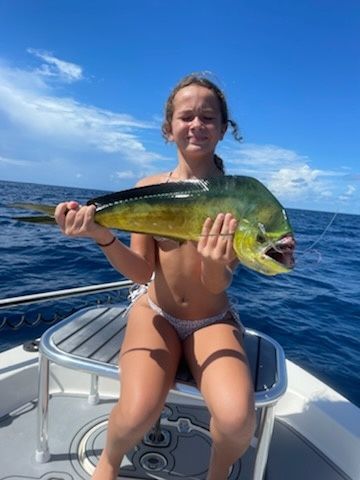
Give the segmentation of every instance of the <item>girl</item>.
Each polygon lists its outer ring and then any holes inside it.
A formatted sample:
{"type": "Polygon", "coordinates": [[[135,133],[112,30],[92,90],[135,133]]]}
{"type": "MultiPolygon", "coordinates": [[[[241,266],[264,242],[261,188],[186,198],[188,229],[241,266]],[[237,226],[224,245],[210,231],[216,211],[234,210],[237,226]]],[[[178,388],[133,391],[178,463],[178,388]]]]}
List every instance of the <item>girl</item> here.
{"type": "MultiPolygon", "coordinates": [[[[126,332],[119,359],[121,374],[121,396],[110,415],[106,443],[92,480],[115,480],[124,454],[136,445],[159,417],[169,390],[172,386],[180,358],[184,355],[211,414],[210,428],[213,441],[207,480],[226,480],[230,466],[247,450],[253,434],[255,422],[253,389],[242,341],[242,327],[231,307],[226,292],[237,262],[232,246],[233,237],[237,224],[231,214],[224,212],[213,219],[209,218],[204,222],[202,236],[198,243],[186,242],[181,245],[174,241],[142,234],[132,234],[130,248],[122,243],[109,230],[93,222],[95,206],[81,207],[74,201],[58,204],[55,215],[56,221],[66,235],[92,237],[102,249],[110,263],[125,276],[140,284],[149,284],[147,289],[136,301],[130,310],[126,332]]],[[[190,75],[182,80],[175,88],[168,99],[162,131],[166,139],[177,145],[178,163],[173,171],[154,175],[138,182],[137,186],[224,175],[222,160],[214,153],[217,143],[222,140],[230,123],[235,137],[239,138],[236,123],[229,119],[226,101],[220,89],[209,80],[200,76],[190,75]]]]}

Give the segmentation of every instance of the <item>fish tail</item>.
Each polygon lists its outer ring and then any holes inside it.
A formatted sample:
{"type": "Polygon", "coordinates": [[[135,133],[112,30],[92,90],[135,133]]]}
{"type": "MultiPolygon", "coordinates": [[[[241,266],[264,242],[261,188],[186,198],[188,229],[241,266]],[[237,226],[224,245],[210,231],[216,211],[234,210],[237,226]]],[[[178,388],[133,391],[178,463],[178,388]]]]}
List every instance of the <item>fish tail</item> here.
{"type": "Polygon", "coordinates": [[[44,215],[40,215],[38,216],[20,216],[10,217],[14,220],[15,220],[28,223],[47,224],[51,225],[55,225],[56,223],[54,218],[49,216],[44,215]]]}
{"type": "Polygon", "coordinates": [[[18,203],[10,205],[9,207],[24,210],[31,210],[41,212],[45,214],[43,215],[14,216],[12,218],[16,220],[29,223],[46,224],[56,224],[54,216],[55,210],[55,206],[38,204],[26,203],[18,203]]]}

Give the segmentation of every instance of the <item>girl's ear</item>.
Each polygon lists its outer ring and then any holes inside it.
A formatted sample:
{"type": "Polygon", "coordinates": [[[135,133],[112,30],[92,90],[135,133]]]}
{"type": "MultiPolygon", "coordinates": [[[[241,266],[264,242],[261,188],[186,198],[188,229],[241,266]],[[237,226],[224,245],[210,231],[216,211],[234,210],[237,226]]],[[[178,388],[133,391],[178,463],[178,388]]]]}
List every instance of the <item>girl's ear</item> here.
{"type": "Polygon", "coordinates": [[[173,142],[174,140],[173,135],[170,129],[166,129],[166,140],[169,142],[173,142]]]}
{"type": "Polygon", "coordinates": [[[227,124],[223,124],[221,130],[221,135],[220,140],[222,140],[223,139],[225,134],[227,130],[227,124]]]}

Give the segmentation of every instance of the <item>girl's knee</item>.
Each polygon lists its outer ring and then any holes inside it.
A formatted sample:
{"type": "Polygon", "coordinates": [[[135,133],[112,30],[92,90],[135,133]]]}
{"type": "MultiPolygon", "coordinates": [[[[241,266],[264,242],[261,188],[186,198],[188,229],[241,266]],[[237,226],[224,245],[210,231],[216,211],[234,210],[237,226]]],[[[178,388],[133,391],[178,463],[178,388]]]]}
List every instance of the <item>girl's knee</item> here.
{"type": "Polygon", "coordinates": [[[113,424],[117,431],[127,434],[137,434],[141,435],[146,433],[151,428],[158,418],[162,410],[162,404],[153,404],[141,401],[142,402],[133,402],[130,404],[124,405],[120,403],[115,406],[111,415],[113,424]]]}
{"type": "Polygon", "coordinates": [[[228,438],[234,441],[238,441],[242,443],[247,440],[249,444],[254,434],[255,428],[256,418],[254,406],[251,404],[242,408],[223,409],[213,415],[213,421],[217,431],[223,436],[228,438]]]}

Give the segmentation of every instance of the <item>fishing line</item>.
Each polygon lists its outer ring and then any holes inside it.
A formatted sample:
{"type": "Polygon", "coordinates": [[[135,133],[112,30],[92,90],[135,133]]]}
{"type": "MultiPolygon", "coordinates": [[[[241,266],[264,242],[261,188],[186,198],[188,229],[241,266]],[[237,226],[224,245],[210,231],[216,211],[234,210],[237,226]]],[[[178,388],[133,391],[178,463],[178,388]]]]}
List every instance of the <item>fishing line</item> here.
{"type": "MultiPolygon", "coordinates": [[[[320,242],[327,232],[333,223],[338,214],[338,212],[334,212],[333,216],[324,230],[316,240],[308,247],[305,250],[298,252],[298,255],[302,256],[306,253],[310,251],[314,251],[318,256],[318,262],[320,262],[322,257],[321,258],[321,253],[315,250],[313,250],[315,245],[316,245],[320,242]]],[[[284,252],[281,248],[281,239],[280,241],[275,243],[271,241],[270,242],[270,246],[276,251],[280,253],[284,252]]],[[[258,226],[261,232],[266,236],[266,230],[263,224],[259,223],[258,226]]]]}
{"type": "Polygon", "coordinates": [[[301,255],[303,255],[307,252],[311,250],[313,250],[314,246],[318,244],[322,239],[325,235],[333,223],[335,219],[338,214],[336,211],[328,224],[324,230],[316,240],[308,247],[303,251],[298,253],[301,255]]]}
{"type": "Polygon", "coordinates": [[[309,255],[311,253],[316,256],[315,261],[314,259],[314,264],[319,265],[322,261],[322,255],[320,251],[314,248],[324,237],[334,222],[339,212],[335,212],[325,228],[319,236],[310,246],[306,248],[302,251],[297,251],[295,248],[296,267],[298,271],[300,269],[305,266],[303,261],[305,255],[309,255]]]}
{"type": "Polygon", "coordinates": [[[215,234],[208,233],[210,234],[200,234],[199,237],[228,237],[233,236],[235,232],[234,233],[230,233],[231,232],[227,233],[223,233],[215,234]]]}

